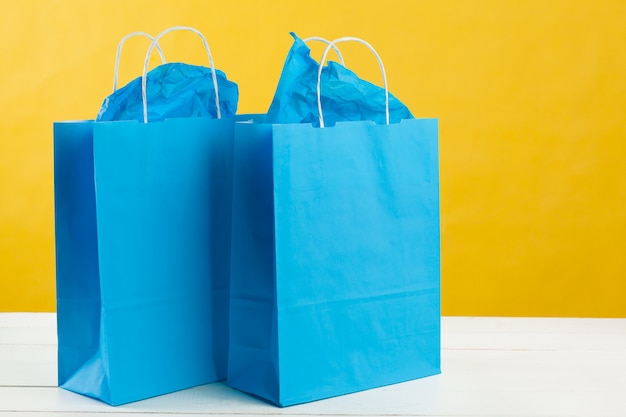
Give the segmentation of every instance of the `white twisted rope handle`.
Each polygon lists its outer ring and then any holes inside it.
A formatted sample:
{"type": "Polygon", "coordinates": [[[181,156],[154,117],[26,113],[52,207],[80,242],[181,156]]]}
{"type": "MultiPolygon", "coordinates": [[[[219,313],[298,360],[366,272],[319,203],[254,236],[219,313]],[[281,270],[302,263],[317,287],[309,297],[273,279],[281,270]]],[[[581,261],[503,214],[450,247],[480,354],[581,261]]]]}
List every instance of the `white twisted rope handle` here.
{"type": "Polygon", "coordinates": [[[321,85],[320,87],[322,70],[328,54],[330,50],[335,44],[348,41],[353,41],[361,43],[370,49],[375,56],[378,62],[383,78],[385,93],[385,108],[386,124],[390,124],[389,109],[389,97],[386,74],[382,60],[374,48],[368,43],[360,38],[350,37],[343,37],[334,40],[329,43],[324,52],[319,65],[317,81],[317,101],[320,127],[324,129],[324,122],[321,101],[321,85]]]}
{"type": "Polygon", "coordinates": [[[215,94],[215,102],[217,110],[216,113],[218,119],[221,119],[221,114],[219,97],[217,79],[213,59],[207,41],[200,31],[191,27],[183,26],[174,26],[163,31],[155,37],[146,54],[142,77],[142,94],[144,123],[148,123],[147,98],[147,72],[149,60],[153,50],[158,44],[159,39],[164,36],[164,35],[173,31],[189,31],[197,34],[201,39],[208,56],[215,94]]]}
{"type": "MultiPolygon", "coordinates": [[[[328,45],[332,42],[324,38],[315,36],[312,36],[302,40],[304,41],[302,42],[306,43],[310,41],[317,41],[322,42],[328,45]]],[[[334,45],[333,44],[332,48],[336,53],[339,59],[342,66],[346,66],[342,55],[339,49],[334,45]]]]}
{"type": "MultiPolygon", "coordinates": [[[[121,55],[122,49],[124,44],[129,38],[137,36],[142,36],[146,37],[152,41],[155,39],[152,36],[144,32],[132,32],[122,38],[118,44],[115,65],[114,70],[113,91],[114,93],[117,89],[119,66],[121,55]]],[[[159,45],[157,43],[156,47],[159,55],[161,59],[162,64],[166,63],[164,55],[159,45]]]]}

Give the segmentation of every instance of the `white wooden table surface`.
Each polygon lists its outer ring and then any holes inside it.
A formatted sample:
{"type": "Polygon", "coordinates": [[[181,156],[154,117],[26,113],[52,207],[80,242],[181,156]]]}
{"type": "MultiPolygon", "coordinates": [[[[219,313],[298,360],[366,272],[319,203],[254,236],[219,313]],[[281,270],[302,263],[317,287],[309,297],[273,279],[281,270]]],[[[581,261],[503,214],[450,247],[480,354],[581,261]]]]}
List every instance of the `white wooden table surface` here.
{"type": "Polygon", "coordinates": [[[56,326],[54,314],[38,313],[1,313],[0,318],[0,417],[47,416],[102,416],[109,413],[117,417],[138,416],[165,417],[209,415],[214,416],[259,416],[282,415],[313,416],[353,416],[540,417],[626,417],[626,319],[467,318],[446,316],[442,320],[442,375],[316,402],[281,409],[233,390],[220,382],[118,407],[112,407],[100,402],[56,388],[56,326]]]}

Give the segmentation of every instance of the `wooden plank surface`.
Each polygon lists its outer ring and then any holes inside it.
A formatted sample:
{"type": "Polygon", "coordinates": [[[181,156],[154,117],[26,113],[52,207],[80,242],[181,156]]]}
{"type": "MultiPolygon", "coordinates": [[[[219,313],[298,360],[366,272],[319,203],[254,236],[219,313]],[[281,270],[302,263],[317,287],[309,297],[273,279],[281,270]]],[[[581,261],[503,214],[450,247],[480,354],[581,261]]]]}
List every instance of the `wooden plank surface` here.
{"type": "Polygon", "coordinates": [[[218,383],[206,385],[118,407],[111,407],[100,402],[56,388],[56,335],[54,314],[30,314],[0,313],[0,417],[36,416],[101,416],[109,413],[118,416],[257,416],[280,415],[315,416],[357,416],[554,417],[626,417],[626,319],[552,319],[443,317],[442,322],[442,375],[282,409],[270,405],[218,383]]]}

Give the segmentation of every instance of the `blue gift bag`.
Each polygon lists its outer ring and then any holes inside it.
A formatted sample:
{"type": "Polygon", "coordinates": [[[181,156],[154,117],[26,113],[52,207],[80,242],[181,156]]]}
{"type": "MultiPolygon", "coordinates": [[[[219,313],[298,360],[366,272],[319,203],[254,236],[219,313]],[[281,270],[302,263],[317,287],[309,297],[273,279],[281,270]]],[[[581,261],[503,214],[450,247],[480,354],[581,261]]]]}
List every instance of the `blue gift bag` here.
{"type": "Polygon", "coordinates": [[[232,155],[234,118],[187,117],[159,121],[59,122],[54,124],[55,215],[59,381],[60,387],[118,405],[226,378],[228,335],[228,296],[229,292],[232,178],[232,155]]]}
{"type": "Polygon", "coordinates": [[[260,124],[258,117],[235,125],[233,193],[233,218],[228,385],[284,407],[440,373],[440,250],[438,156],[438,125],[436,119],[406,119],[396,123],[379,125],[369,121],[338,122],[334,127],[325,127],[320,113],[320,129],[309,124],[260,124]]]}

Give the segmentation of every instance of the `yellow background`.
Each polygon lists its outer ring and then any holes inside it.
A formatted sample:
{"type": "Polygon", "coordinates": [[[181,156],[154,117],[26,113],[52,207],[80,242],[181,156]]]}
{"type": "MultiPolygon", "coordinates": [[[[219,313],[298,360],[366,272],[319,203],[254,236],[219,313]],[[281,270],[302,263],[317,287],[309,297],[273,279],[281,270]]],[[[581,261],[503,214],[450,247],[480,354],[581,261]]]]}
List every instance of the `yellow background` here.
{"type": "MultiPolygon", "coordinates": [[[[390,89],[419,117],[438,117],[440,122],[442,265],[442,311],[448,315],[567,316],[626,316],[626,44],[626,2],[622,0],[533,0],[405,1],[323,0],[307,2],[291,0],[241,0],[232,2],[136,0],[2,0],[0,19],[0,277],[0,311],[53,311],[55,307],[52,148],[52,121],[93,118],[111,88],[116,44],[125,33],[141,30],[154,34],[171,25],[190,25],[202,31],[209,40],[217,67],[240,85],[240,112],[262,112],[267,110],[291,41],[289,30],[303,37],[315,35],[329,37],[362,36],[377,48],[387,67],[390,89]]],[[[170,61],[181,60],[197,64],[206,63],[199,41],[191,33],[167,36],[161,44],[170,61]]],[[[122,56],[121,83],[139,75],[147,40],[131,39],[122,56]]],[[[376,63],[361,47],[342,46],[347,65],[366,78],[379,82],[376,63]]],[[[322,46],[313,48],[313,55],[319,57],[322,46]]]]}

